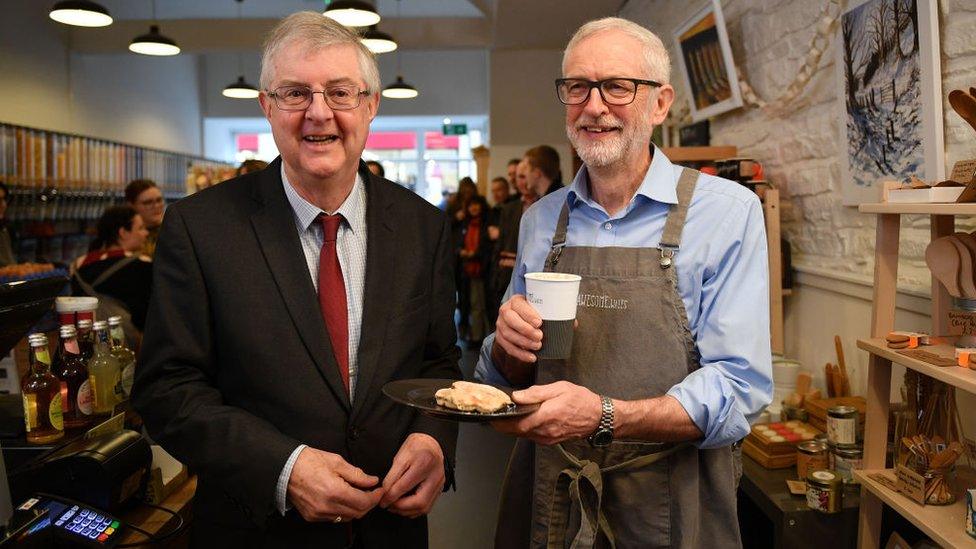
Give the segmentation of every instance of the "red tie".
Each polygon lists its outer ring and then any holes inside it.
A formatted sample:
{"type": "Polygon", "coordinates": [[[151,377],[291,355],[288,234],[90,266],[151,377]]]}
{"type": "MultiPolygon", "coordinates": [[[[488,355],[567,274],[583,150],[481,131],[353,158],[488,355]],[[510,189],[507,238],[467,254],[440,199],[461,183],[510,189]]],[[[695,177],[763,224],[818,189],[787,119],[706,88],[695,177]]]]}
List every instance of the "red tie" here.
{"type": "Polygon", "coordinates": [[[340,214],[328,215],[320,214],[319,218],[322,223],[324,240],[321,248],[318,281],[319,303],[342,379],[348,395],[350,386],[349,375],[347,302],[343,277],[336,246],[338,229],[343,218],[340,214]]]}

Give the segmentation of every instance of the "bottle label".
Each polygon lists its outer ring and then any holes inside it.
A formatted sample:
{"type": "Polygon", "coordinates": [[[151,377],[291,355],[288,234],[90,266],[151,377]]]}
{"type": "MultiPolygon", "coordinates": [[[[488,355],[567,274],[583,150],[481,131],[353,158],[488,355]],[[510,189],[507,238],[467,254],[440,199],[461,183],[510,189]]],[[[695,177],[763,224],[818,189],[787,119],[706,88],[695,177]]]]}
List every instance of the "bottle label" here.
{"type": "Polygon", "coordinates": [[[93,411],[93,406],[92,389],[90,380],[85,380],[79,388],[77,396],[77,408],[83,415],[91,415],[93,411]]]}
{"type": "Polygon", "coordinates": [[[51,425],[58,431],[64,431],[62,404],[61,394],[57,393],[53,397],[49,406],[48,414],[51,425]]]}
{"type": "Polygon", "coordinates": [[[111,338],[111,342],[113,346],[117,346],[121,347],[124,346],[124,333],[121,327],[122,326],[112,327],[110,332],[111,338]]]}
{"type": "Polygon", "coordinates": [[[79,355],[80,351],[77,339],[76,338],[72,338],[65,341],[65,350],[72,354],[79,355]]]}
{"type": "Polygon", "coordinates": [[[36,396],[35,394],[23,394],[24,415],[26,430],[28,432],[38,427],[37,405],[36,396]]]}
{"type": "Polygon", "coordinates": [[[135,363],[128,363],[123,370],[121,376],[121,382],[125,397],[128,398],[131,392],[134,381],[134,371],[135,363]]]}

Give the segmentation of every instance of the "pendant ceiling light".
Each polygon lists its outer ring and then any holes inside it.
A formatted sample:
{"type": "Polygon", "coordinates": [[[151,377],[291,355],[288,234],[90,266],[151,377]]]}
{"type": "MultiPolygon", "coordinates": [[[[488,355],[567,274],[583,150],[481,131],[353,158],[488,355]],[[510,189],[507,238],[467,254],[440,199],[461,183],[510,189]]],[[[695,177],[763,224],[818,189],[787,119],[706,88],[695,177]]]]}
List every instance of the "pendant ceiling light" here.
{"type": "Polygon", "coordinates": [[[398,46],[396,42],[392,36],[379,30],[373,25],[361,35],[361,40],[364,45],[375,54],[387,53],[396,50],[398,46]]]}
{"type": "Polygon", "coordinates": [[[61,23],[74,26],[89,27],[103,27],[112,24],[113,20],[106,8],[95,2],[88,0],[70,0],[56,2],[48,14],[50,18],[61,23]]]}
{"type": "MultiPolygon", "coordinates": [[[[222,90],[222,95],[229,98],[244,99],[250,99],[257,98],[260,94],[258,88],[245,81],[241,52],[237,53],[240,77],[236,81],[231,83],[222,90]]],[[[237,17],[239,24],[242,18],[242,6],[243,0],[237,0],[238,6],[237,17]]]]}
{"type": "MultiPolygon", "coordinates": [[[[416,97],[420,94],[417,89],[404,81],[401,68],[401,52],[397,51],[397,77],[395,82],[384,88],[381,92],[382,96],[393,99],[411,99],[416,97]]],[[[397,20],[400,20],[400,0],[397,0],[397,20]]]]}
{"type": "Polygon", "coordinates": [[[129,45],[129,50],[140,54],[158,56],[170,56],[180,54],[180,49],[176,43],[171,39],[160,34],[158,25],[156,24],[155,0],[152,0],[152,17],[153,23],[150,27],[150,32],[136,37],[129,45]]]}
{"type": "Polygon", "coordinates": [[[329,2],[324,12],[324,15],[333,19],[345,26],[350,27],[365,27],[376,25],[382,19],[373,6],[364,1],[358,0],[337,0],[329,2]]]}

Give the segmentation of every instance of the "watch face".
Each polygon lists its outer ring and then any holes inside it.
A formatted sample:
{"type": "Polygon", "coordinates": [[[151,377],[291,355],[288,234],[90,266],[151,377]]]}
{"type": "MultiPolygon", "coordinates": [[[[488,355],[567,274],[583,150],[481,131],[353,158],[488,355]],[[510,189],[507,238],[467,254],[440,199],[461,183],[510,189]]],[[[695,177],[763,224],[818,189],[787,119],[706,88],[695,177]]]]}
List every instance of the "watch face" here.
{"type": "Polygon", "coordinates": [[[592,437],[591,441],[592,445],[598,447],[602,447],[609,446],[612,441],[613,437],[613,431],[606,429],[601,429],[596,432],[592,437]]]}

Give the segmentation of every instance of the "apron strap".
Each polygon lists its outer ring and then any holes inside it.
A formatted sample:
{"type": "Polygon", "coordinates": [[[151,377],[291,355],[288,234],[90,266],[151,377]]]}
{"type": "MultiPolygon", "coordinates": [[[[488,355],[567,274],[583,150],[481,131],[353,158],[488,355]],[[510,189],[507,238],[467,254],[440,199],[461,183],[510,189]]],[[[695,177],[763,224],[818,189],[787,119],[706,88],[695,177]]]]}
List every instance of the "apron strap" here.
{"type": "Polygon", "coordinates": [[[593,549],[599,535],[605,537],[611,548],[616,548],[615,539],[611,528],[602,509],[603,483],[603,474],[639,470],[671,455],[688,445],[678,444],[659,452],[642,455],[609,467],[601,468],[595,462],[588,460],[580,460],[568,452],[560,443],[555,446],[570,466],[561,471],[557,479],[551,506],[554,515],[550,524],[547,547],[553,549],[566,547],[565,538],[569,533],[569,529],[578,523],[578,528],[569,547],[573,549],[593,549]]]}
{"type": "Polygon", "coordinates": [[[659,247],[661,251],[661,267],[665,269],[671,266],[674,253],[678,250],[682,233],[690,204],[700,172],[690,168],[684,168],[677,184],[676,191],[678,203],[670,208],[666,221],[659,247]]]}
{"type": "Polygon", "coordinates": [[[558,220],[556,228],[553,236],[552,245],[545,261],[544,268],[545,273],[554,271],[566,241],[569,215],[568,201],[563,204],[558,220]]]}

